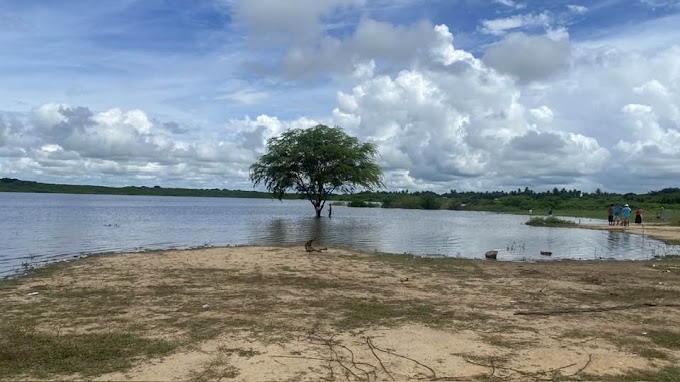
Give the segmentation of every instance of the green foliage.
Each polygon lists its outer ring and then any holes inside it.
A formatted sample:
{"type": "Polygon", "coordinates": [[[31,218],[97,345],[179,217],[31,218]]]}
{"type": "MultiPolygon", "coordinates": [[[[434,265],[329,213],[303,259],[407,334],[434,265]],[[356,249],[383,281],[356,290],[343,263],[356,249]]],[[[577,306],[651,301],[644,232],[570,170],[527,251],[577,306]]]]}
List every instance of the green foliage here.
{"type": "Polygon", "coordinates": [[[531,218],[525,225],[536,226],[550,227],[571,226],[576,226],[575,222],[564,220],[553,217],[545,218],[538,217],[536,218],[531,218]]]}
{"type": "Polygon", "coordinates": [[[287,190],[291,190],[307,198],[314,205],[318,218],[328,197],[335,192],[352,193],[359,187],[369,190],[382,187],[382,171],[375,161],[377,154],[377,148],[372,143],[359,143],[358,139],[345,134],[340,128],[318,125],[308,129],[294,129],[286,132],[280,137],[271,138],[268,142],[267,153],[262,156],[250,168],[250,177],[256,186],[261,183],[280,200],[287,190]]]}

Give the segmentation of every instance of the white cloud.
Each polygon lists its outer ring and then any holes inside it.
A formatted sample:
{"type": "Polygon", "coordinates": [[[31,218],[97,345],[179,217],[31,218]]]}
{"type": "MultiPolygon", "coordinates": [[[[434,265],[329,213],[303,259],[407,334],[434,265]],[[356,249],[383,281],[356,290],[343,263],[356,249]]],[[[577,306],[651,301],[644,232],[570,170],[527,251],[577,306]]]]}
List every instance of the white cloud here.
{"type": "Polygon", "coordinates": [[[544,105],[538,108],[532,109],[529,112],[532,117],[538,121],[545,123],[551,122],[554,118],[554,114],[552,110],[548,107],[544,105]]]}
{"type": "Polygon", "coordinates": [[[543,27],[547,29],[552,23],[553,20],[551,15],[547,12],[543,12],[538,14],[529,14],[517,15],[509,17],[482,21],[480,29],[483,33],[500,36],[510,31],[530,27],[543,27]]]}
{"type": "Polygon", "coordinates": [[[216,100],[228,100],[247,105],[260,103],[270,97],[267,92],[261,91],[251,88],[244,88],[230,93],[222,94],[218,95],[213,98],[216,100]]]}
{"type": "Polygon", "coordinates": [[[593,174],[603,166],[609,154],[595,139],[579,134],[560,132],[541,132],[531,127],[525,117],[530,116],[547,124],[555,115],[546,105],[527,112],[525,107],[519,103],[520,93],[514,82],[509,77],[498,74],[470,55],[455,53],[460,58],[439,66],[426,66],[419,70],[404,70],[395,76],[379,75],[359,81],[350,93],[339,93],[337,107],[334,111],[335,122],[342,124],[351,133],[377,143],[388,179],[398,182],[400,187],[442,189],[461,182],[470,185],[479,180],[499,179],[534,184],[537,178],[556,173],[567,179],[593,174]]]}
{"type": "Polygon", "coordinates": [[[588,12],[588,8],[584,6],[581,5],[569,4],[567,7],[569,11],[575,14],[580,14],[578,15],[584,14],[588,12]]]}
{"type": "Polygon", "coordinates": [[[513,9],[522,9],[526,8],[526,4],[518,2],[511,0],[495,0],[496,3],[501,4],[513,9]]]}

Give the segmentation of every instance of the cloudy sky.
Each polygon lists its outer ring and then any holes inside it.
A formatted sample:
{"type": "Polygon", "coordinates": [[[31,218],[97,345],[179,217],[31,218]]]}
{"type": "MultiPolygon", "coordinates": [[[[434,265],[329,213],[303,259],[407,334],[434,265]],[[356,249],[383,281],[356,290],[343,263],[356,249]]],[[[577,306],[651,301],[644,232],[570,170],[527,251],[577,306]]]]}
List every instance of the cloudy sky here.
{"type": "Polygon", "coordinates": [[[251,189],[247,167],[264,153],[266,140],[292,128],[306,128],[318,123],[341,126],[350,134],[377,144],[388,190],[511,190],[527,186],[540,191],[557,187],[587,191],[642,192],[680,185],[680,0],[191,0],[4,0],[0,2],[0,177],[75,184],[251,189]]]}

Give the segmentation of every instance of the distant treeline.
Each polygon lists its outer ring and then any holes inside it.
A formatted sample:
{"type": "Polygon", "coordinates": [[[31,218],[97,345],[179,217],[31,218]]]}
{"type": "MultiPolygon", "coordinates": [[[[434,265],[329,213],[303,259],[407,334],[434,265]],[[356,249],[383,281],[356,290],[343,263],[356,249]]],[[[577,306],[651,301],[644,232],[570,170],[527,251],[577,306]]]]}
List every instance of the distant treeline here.
{"type": "MultiPolygon", "coordinates": [[[[536,192],[527,187],[513,191],[473,192],[460,192],[453,190],[447,193],[439,194],[430,191],[364,192],[348,195],[333,195],[328,199],[332,201],[346,200],[351,207],[374,207],[435,210],[441,209],[503,212],[527,214],[530,209],[534,215],[544,215],[548,208],[552,208],[556,215],[606,218],[607,207],[611,204],[629,204],[633,210],[639,207],[644,209],[648,220],[662,214],[668,219],[677,220],[680,216],[680,188],[668,188],[643,194],[626,193],[622,194],[604,192],[599,189],[592,193],[588,193],[578,190],[554,189],[550,191],[536,192]]],[[[71,185],[42,183],[6,178],[1,178],[0,183],[0,192],[21,192],[97,194],[219,197],[252,198],[272,198],[272,194],[265,192],[222,189],[197,189],[150,187],[141,186],[111,187],[84,185],[71,185]]],[[[285,199],[300,199],[297,194],[286,194],[285,199]]]]}
{"type": "MultiPolygon", "coordinates": [[[[272,194],[265,192],[222,189],[215,188],[209,189],[164,188],[157,186],[152,187],[140,186],[113,187],[86,185],[74,185],[42,183],[30,181],[24,181],[16,179],[2,178],[0,181],[0,192],[56,193],[79,194],[101,194],[126,195],[180,196],[217,197],[252,198],[272,198],[272,194]]],[[[286,198],[294,199],[298,198],[298,195],[290,194],[286,198]]]]}
{"type": "Polygon", "coordinates": [[[561,215],[606,218],[607,207],[611,204],[629,204],[633,210],[639,207],[645,211],[645,215],[650,218],[663,214],[670,219],[674,212],[680,212],[680,188],[668,188],[643,194],[626,193],[622,194],[603,192],[599,189],[592,193],[583,192],[579,190],[553,189],[552,191],[536,192],[528,188],[515,190],[517,191],[469,192],[459,192],[455,190],[442,194],[427,191],[421,192],[402,191],[398,192],[362,192],[349,197],[349,206],[364,207],[380,206],[388,208],[425,209],[435,210],[440,209],[505,212],[528,214],[531,209],[534,215],[545,215],[548,209],[552,208],[556,214],[561,215]]]}

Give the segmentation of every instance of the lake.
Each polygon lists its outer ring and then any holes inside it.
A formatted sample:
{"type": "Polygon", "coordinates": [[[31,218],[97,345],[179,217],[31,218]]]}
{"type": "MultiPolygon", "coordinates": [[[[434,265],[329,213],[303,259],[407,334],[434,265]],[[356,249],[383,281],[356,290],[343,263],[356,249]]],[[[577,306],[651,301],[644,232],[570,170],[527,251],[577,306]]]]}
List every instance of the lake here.
{"type": "Polygon", "coordinates": [[[264,199],[53,194],[22,193],[0,193],[0,275],[9,275],[21,269],[22,263],[40,264],[85,254],[231,245],[300,245],[301,251],[304,241],[316,236],[318,245],[339,247],[370,252],[374,251],[469,258],[482,258],[487,250],[499,250],[498,260],[523,261],[558,259],[647,259],[655,255],[678,254],[680,248],[638,235],[584,229],[531,227],[525,225],[527,216],[481,212],[437,210],[431,211],[333,206],[333,215],[319,219],[313,218],[314,210],[308,200],[283,201],[264,199]],[[541,256],[539,251],[552,251],[552,257],[541,256]]]}

